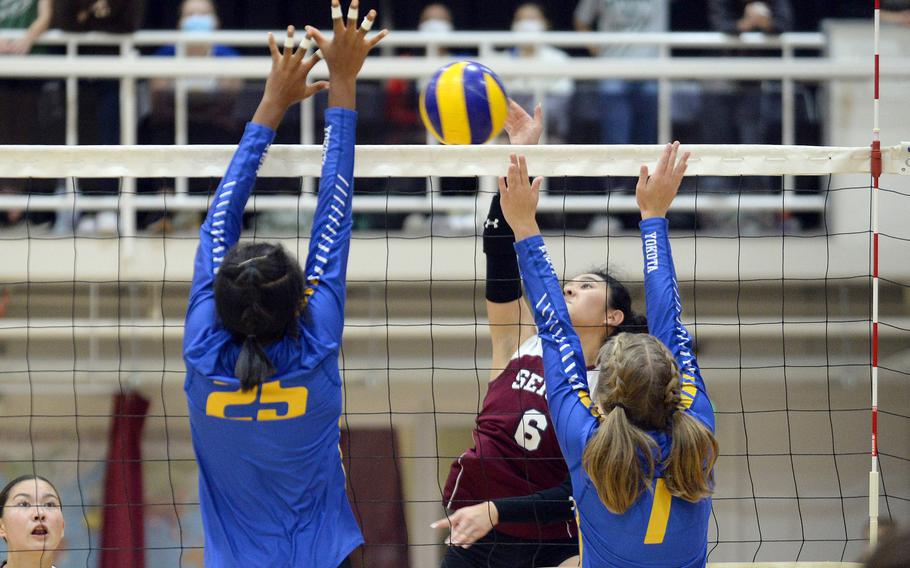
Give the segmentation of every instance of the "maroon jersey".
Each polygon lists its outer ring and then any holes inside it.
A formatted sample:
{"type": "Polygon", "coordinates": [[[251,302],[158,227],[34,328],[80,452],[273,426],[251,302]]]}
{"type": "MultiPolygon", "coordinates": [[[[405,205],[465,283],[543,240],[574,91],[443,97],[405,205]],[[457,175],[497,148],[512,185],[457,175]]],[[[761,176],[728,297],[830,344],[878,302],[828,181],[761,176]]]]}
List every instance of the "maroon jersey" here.
{"type": "MultiPolygon", "coordinates": [[[[546,400],[541,343],[538,337],[534,336],[521,345],[504,370],[490,382],[473,434],[474,447],[467,449],[452,465],[444,492],[445,504],[449,509],[454,510],[487,500],[526,495],[561,484],[567,476],[567,468],[553,430],[546,400]]],[[[536,540],[570,539],[576,534],[575,523],[558,522],[545,525],[510,523],[498,524],[496,530],[514,537],[536,540]]]]}

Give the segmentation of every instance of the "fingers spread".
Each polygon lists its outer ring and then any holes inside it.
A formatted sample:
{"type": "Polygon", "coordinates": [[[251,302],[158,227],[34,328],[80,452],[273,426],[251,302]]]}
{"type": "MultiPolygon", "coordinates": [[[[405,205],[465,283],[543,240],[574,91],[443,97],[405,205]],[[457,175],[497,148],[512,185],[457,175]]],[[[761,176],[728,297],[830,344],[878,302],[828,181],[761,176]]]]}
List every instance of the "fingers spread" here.
{"type": "Polygon", "coordinates": [[[294,57],[296,62],[300,62],[304,58],[308,51],[312,41],[305,37],[301,39],[296,51],[294,53],[294,57]]]}
{"type": "Polygon", "coordinates": [[[277,42],[274,36],[271,32],[268,35],[268,43],[269,49],[273,64],[277,64],[279,60],[280,56],[277,46],[277,42]]]}
{"type": "Polygon", "coordinates": [[[672,173],[675,168],[676,164],[676,159],[678,151],[679,146],[679,142],[675,141],[670,147],[670,151],[668,160],[667,169],[668,173],[672,173]]]}
{"type": "Polygon", "coordinates": [[[347,27],[348,31],[356,29],[357,21],[359,14],[359,3],[357,0],[353,0],[349,6],[347,14],[347,27]]]}
{"type": "Polygon", "coordinates": [[[328,41],[322,33],[317,29],[311,26],[306,26],[307,37],[313,40],[320,49],[324,47],[328,44],[328,41]]]}
{"type": "Polygon", "coordinates": [[[539,192],[543,179],[543,177],[536,177],[533,181],[531,187],[532,191],[535,193],[539,192]]]}
{"type": "Polygon", "coordinates": [[[284,46],[283,54],[282,55],[285,60],[290,59],[293,53],[294,43],[294,36],[295,30],[294,26],[288,26],[287,31],[287,35],[285,39],[284,46]]]}
{"type": "Polygon", "coordinates": [[[682,157],[677,164],[674,170],[674,175],[680,178],[682,178],[684,175],[688,165],[688,160],[691,156],[691,152],[685,152],[682,157]]]}
{"type": "Polygon", "coordinates": [[[528,179],[528,170],[527,163],[525,155],[521,155],[518,157],[519,161],[519,172],[523,179],[528,179]]]}
{"type": "Polygon", "coordinates": [[[374,37],[369,40],[367,44],[370,49],[376,45],[386,37],[389,33],[389,29],[383,29],[374,37]]]}
{"type": "Polygon", "coordinates": [[[670,153],[671,145],[667,144],[664,149],[661,155],[655,168],[655,175],[659,175],[666,171],[670,153]]]}
{"type": "Polygon", "coordinates": [[[362,36],[364,36],[371,30],[376,18],[376,10],[370,10],[366,17],[362,21],[359,31],[362,36]]]}
{"type": "Polygon", "coordinates": [[[329,89],[330,85],[328,81],[319,81],[314,83],[308,87],[308,96],[309,96],[323,90],[329,89]]]}
{"type": "Polygon", "coordinates": [[[646,164],[640,167],[640,173],[638,183],[638,187],[644,187],[647,183],[649,175],[649,170],[646,164]]]}
{"type": "Polygon", "coordinates": [[[339,0],[333,0],[331,6],[333,25],[333,29],[334,33],[339,34],[345,31],[345,28],[343,20],[343,13],[339,0]]]}

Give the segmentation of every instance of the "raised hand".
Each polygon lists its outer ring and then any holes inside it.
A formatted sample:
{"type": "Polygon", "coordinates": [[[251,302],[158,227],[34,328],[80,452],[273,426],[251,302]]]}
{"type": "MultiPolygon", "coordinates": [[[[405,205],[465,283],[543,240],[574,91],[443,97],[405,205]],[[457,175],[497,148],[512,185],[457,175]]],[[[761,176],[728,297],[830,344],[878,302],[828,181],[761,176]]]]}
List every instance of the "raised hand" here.
{"type": "Polygon", "coordinates": [[[268,37],[269,48],[272,60],[272,68],[267,80],[262,100],[252,121],[267,126],[275,130],[287,109],[292,105],[301,101],[328,87],[329,83],[325,81],[307,84],[307,75],[320,59],[314,55],[305,60],[309,42],[305,39],[295,51],[294,46],[294,27],[289,25],[283,51],[280,51],[274,35],[270,33],[268,37]]]}
{"type": "Polygon", "coordinates": [[[507,177],[499,177],[499,186],[501,206],[506,220],[513,230],[517,241],[540,233],[536,221],[536,210],[539,197],[539,189],[543,179],[539,176],[529,183],[527,163],[525,155],[511,154],[507,177]]]}
{"type": "Polygon", "coordinates": [[[450,528],[450,536],[446,539],[446,543],[452,546],[459,546],[463,548],[467,548],[488,534],[498,522],[499,514],[495,504],[488,501],[475,505],[462,508],[442,519],[430,524],[431,528],[450,528]]]}
{"type": "Polygon", "coordinates": [[[307,37],[312,38],[319,48],[318,54],[325,59],[329,69],[331,88],[329,105],[354,109],[356,79],[370,50],[388,35],[388,30],[384,29],[371,38],[367,39],[367,33],[371,30],[376,17],[376,10],[370,10],[358,29],[357,24],[359,0],[353,0],[348,10],[346,24],[339,0],[332,0],[333,36],[330,41],[318,30],[310,26],[306,27],[307,37]]]}
{"type": "Polygon", "coordinates": [[[504,126],[512,145],[534,145],[538,144],[543,130],[542,110],[539,102],[535,107],[533,118],[518,104],[513,100],[509,98],[509,111],[504,126]]]}
{"type": "Polygon", "coordinates": [[[678,141],[671,144],[667,144],[652,175],[645,164],[640,167],[640,176],[636,188],[636,200],[641,212],[642,219],[654,217],[664,217],[676,195],[687,168],[687,161],[692,153],[686,151],[677,162],[677,156],[680,145],[678,141]]]}

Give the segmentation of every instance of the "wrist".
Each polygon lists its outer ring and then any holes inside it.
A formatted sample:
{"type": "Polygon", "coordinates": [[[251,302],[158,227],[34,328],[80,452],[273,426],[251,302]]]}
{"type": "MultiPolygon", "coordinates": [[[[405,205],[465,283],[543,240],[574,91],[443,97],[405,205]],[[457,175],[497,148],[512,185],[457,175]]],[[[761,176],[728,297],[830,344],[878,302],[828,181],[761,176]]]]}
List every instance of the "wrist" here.
{"type": "Polygon", "coordinates": [[[641,210],[641,216],[642,220],[654,218],[665,218],[667,212],[666,210],[660,211],[662,210],[641,210]]]}
{"type": "Polygon", "coordinates": [[[493,501],[487,501],[488,506],[489,516],[491,523],[494,527],[498,525],[499,521],[499,514],[498,509],[496,505],[493,501]]]}
{"type": "Polygon", "coordinates": [[[345,108],[353,110],[356,106],[356,77],[352,78],[330,78],[329,97],[329,106],[345,108]]]}
{"type": "Polygon", "coordinates": [[[276,131],[288,107],[272,100],[264,96],[253,117],[252,122],[268,127],[276,131]]]}
{"type": "Polygon", "coordinates": [[[540,230],[535,220],[530,222],[521,224],[512,227],[515,235],[515,240],[520,241],[540,234],[540,230]]]}

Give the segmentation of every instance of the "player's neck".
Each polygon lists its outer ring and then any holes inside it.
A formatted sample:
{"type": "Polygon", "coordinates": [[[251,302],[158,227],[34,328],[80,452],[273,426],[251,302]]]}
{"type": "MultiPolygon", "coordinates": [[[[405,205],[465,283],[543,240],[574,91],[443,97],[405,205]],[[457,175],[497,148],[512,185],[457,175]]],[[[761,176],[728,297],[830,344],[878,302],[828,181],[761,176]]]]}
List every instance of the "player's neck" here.
{"type": "Polygon", "coordinates": [[[603,343],[602,338],[602,328],[587,330],[579,330],[578,333],[586,366],[592,366],[596,360],[599,351],[603,343]]]}

